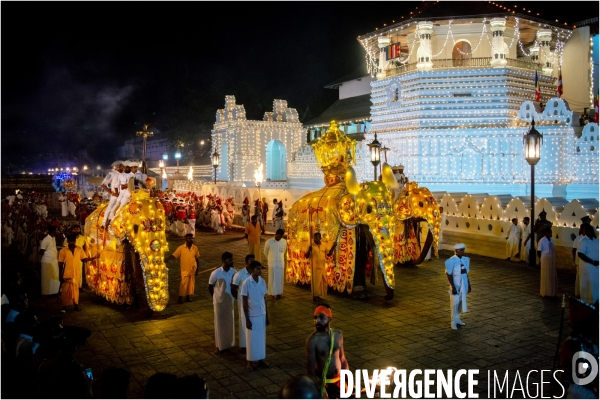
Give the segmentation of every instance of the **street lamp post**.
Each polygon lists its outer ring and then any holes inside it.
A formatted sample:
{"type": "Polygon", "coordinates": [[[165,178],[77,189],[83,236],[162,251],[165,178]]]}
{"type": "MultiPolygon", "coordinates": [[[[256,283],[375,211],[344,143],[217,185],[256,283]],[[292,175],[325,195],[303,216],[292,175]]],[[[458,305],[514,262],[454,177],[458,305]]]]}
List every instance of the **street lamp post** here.
{"type": "Polygon", "coordinates": [[[380,154],[381,146],[380,142],[377,141],[377,135],[375,134],[373,142],[367,145],[370,149],[371,153],[371,161],[374,167],[374,181],[377,181],[377,166],[380,162],[380,154]]]}
{"type": "Polygon", "coordinates": [[[216,186],[217,174],[217,169],[219,165],[220,157],[216,150],[212,156],[212,165],[214,169],[214,183],[216,186]]]}
{"type": "Polygon", "coordinates": [[[159,121],[153,121],[151,122],[143,125],[143,127],[141,131],[137,131],[136,134],[138,136],[142,136],[143,138],[142,153],[142,162],[141,171],[143,174],[147,174],[147,168],[145,160],[146,158],[146,141],[147,137],[151,137],[153,136],[153,132],[148,130],[149,127],[159,121]]]}
{"type": "Polygon", "coordinates": [[[176,173],[179,174],[179,161],[181,158],[181,154],[179,150],[177,151],[176,152],[174,156],[177,161],[177,168],[176,173]]]}
{"type": "Polygon", "coordinates": [[[532,117],[531,128],[523,137],[525,148],[525,155],[526,161],[530,164],[531,168],[531,218],[530,222],[531,232],[529,259],[529,266],[536,266],[535,234],[534,231],[535,212],[534,208],[535,174],[535,166],[539,161],[541,157],[541,145],[543,141],[543,135],[535,129],[535,122],[532,117]]]}

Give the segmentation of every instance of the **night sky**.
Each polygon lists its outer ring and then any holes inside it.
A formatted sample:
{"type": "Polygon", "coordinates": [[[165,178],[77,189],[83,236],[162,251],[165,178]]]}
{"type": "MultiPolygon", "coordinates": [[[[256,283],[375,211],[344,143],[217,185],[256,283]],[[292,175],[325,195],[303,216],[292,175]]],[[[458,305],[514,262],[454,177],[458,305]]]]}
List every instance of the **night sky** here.
{"type": "MultiPolygon", "coordinates": [[[[310,118],[316,117],[337,99],[338,91],[322,87],[350,73],[364,63],[365,53],[356,38],[423,6],[422,2],[160,2],[26,2],[2,2],[2,173],[47,168],[45,161],[62,159],[80,166],[85,163],[107,165],[115,159],[115,151],[145,123],[158,120],[151,128],[157,137],[181,140],[191,148],[209,137],[217,109],[224,108],[225,95],[235,95],[238,104],[244,104],[248,119],[262,119],[264,111],[272,111],[273,99],[283,99],[303,117],[308,108],[310,118]]],[[[543,13],[550,18],[560,15],[559,3],[518,2],[539,9],[555,7],[543,13]]],[[[588,5],[573,7],[583,11],[588,5]]]]}

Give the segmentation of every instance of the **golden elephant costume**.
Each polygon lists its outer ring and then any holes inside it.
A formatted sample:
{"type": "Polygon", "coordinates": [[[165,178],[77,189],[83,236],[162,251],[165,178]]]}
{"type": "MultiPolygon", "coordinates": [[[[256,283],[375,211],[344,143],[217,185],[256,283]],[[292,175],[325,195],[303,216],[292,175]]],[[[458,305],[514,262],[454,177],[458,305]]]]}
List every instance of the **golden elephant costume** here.
{"type": "Polygon", "coordinates": [[[164,261],[164,255],[168,247],[165,234],[165,211],[159,199],[150,197],[149,191],[141,189],[133,193],[130,202],[120,208],[107,229],[103,229],[102,224],[107,204],[100,205],[86,220],[84,233],[87,239],[90,254],[100,254],[100,258],[92,263],[86,273],[87,283],[95,292],[110,301],[120,304],[132,304],[134,300],[133,288],[136,283],[143,286],[149,308],[154,311],[163,311],[168,302],[168,270],[164,261]]]}
{"type": "Polygon", "coordinates": [[[383,164],[381,181],[358,182],[352,166],[355,162],[356,143],[339,130],[333,120],[329,129],[313,146],[319,165],[324,173],[325,187],[298,200],[290,209],[288,223],[288,263],[286,269],[286,280],[290,282],[311,283],[311,261],[305,257],[314,232],[320,232],[326,248],[330,248],[335,242],[337,246],[334,254],[326,259],[327,281],[329,286],[341,292],[353,293],[357,266],[362,272],[362,265],[356,265],[357,255],[357,235],[366,231],[372,252],[373,279],[377,277],[375,267],[381,271],[388,294],[387,298],[393,297],[395,264],[421,260],[421,250],[415,235],[414,222],[426,220],[433,238],[428,244],[434,243],[434,254],[437,254],[437,243],[441,216],[436,202],[427,188],[419,188],[416,183],[409,183],[401,192],[389,165],[383,164]]]}

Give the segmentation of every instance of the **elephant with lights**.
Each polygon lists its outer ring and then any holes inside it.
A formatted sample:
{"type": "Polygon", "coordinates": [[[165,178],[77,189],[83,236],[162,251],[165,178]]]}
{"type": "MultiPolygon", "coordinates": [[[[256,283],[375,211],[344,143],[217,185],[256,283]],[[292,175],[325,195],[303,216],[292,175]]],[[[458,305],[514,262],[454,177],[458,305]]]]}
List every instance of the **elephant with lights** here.
{"type": "Polygon", "coordinates": [[[441,218],[437,204],[428,190],[413,183],[407,184],[405,189],[401,191],[389,165],[382,164],[382,181],[359,183],[350,164],[354,158],[355,142],[339,131],[333,121],[329,130],[313,145],[317,157],[325,176],[325,187],[303,197],[293,204],[288,214],[288,262],[286,270],[286,281],[297,283],[310,283],[312,272],[310,260],[305,257],[314,232],[320,232],[325,249],[337,244],[334,254],[326,260],[327,281],[329,286],[338,291],[351,293],[365,291],[366,279],[370,277],[372,283],[377,283],[377,269],[381,271],[387,294],[386,299],[392,299],[394,294],[394,266],[407,263],[421,264],[432,244],[437,256],[437,240],[441,218]],[[428,228],[428,238],[422,251],[415,232],[417,224],[426,220],[428,228]]]}
{"type": "Polygon", "coordinates": [[[88,251],[92,254],[100,254],[100,258],[89,265],[86,269],[86,282],[98,295],[118,304],[133,304],[136,297],[136,289],[146,297],[149,308],[153,311],[163,311],[169,300],[168,285],[168,270],[164,261],[164,255],[168,248],[165,232],[166,222],[164,207],[158,198],[151,198],[148,191],[140,189],[132,195],[130,202],[119,209],[107,229],[102,228],[102,223],[107,204],[100,205],[86,220],[84,232],[88,245],[88,251]]]}

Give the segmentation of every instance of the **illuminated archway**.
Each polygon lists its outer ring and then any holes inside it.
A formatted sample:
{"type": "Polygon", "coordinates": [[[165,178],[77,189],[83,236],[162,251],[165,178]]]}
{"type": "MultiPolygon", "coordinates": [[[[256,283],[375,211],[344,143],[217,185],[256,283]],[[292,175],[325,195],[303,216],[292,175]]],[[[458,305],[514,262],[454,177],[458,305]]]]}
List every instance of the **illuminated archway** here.
{"type": "Polygon", "coordinates": [[[275,180],[287,180],[287,174],[286,167],[287,169],[286,151],[285,147],[281,141],[273,140],[267,144],[266,161],[266,179],[275,180]]]}

